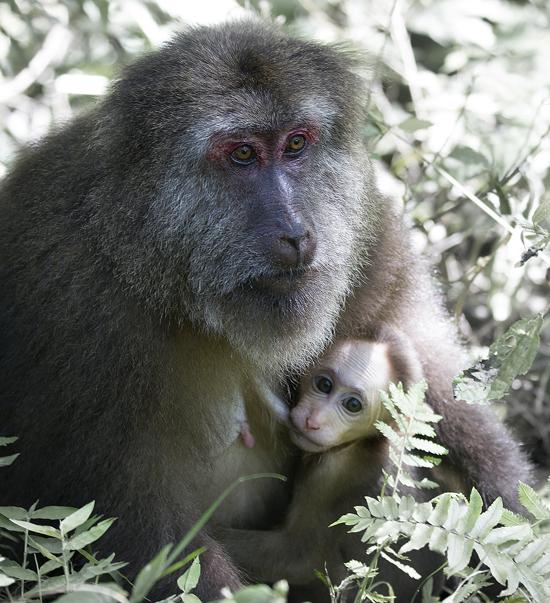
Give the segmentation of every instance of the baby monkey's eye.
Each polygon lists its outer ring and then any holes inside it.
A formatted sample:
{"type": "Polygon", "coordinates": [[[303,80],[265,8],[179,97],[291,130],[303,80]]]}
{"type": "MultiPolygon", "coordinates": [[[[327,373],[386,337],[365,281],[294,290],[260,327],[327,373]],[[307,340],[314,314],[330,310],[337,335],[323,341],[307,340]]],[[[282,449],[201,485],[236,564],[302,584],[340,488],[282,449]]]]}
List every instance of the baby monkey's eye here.
{"type": "Polygon", "coordinates": [[[354,397],[350,397],[343,399],[342,404],[347,411],[351,413],[357,413],[361,411],[363,407],[362,402],[358,398],[354,397]]]}
{"type": "Polygon", "coordinates": [[[329,394],[332,390],[333,384],[331,379],[325,376],[321,375],[314,378],[314,385],[316,389],[320,392],[325,394],[329,394]]]}

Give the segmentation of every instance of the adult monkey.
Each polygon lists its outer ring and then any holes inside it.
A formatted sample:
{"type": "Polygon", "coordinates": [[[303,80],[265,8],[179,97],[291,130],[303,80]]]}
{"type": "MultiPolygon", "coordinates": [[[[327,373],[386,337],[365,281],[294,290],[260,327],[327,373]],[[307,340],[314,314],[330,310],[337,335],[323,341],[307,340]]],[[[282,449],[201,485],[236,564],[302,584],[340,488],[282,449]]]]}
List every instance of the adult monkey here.
{"type": "MultiPolygon", "coordinates": [[[[105,546],[139,567],[165,543],[179,538],[216,495],[239,475],[268,470],[287,472],[292,459],[283,430],[277,432],[258,399],[257,414],[248,417],[259,444],[250,449],[241,444],[237,419],[244,399],[259,397],[252,384],[261,378],[304,368],[332,337],[375,336],[380,323],[396,324],[413,340],[430,384],[429,398],[444,418],[439,434],[462,481],[478,486],[487,502],[501,494],[509,507],[516,508],[515,483],[528,475],[528,466],[515,443],[487,409],[451,402],[450,383],[460,356],[425,271],[410,247],[406,232],[391,203],[377,193],[372,170],[359,140],[364,94],[350,58],[327,47],[295,40],[255,21],[191,30],[128,68],[99,107],[24,152],[1,188],[1,429],[20,436],[22,455],[12,468],[3,471],[2,503],[30,505],[38,496],[43,504],[81,504],[95,498],[98,510],[121,517],[105,546]]],[[[251,482],[227,502],[217,520],[226,526],[268,528],[284,510],[286,492],[281,482],[251,482]]],[[[218,543],[205,532],[200,542],[207,546],[199,592],[205,599],[216,598],[222,585],[239,586],[239,573],[218,543]]]]}

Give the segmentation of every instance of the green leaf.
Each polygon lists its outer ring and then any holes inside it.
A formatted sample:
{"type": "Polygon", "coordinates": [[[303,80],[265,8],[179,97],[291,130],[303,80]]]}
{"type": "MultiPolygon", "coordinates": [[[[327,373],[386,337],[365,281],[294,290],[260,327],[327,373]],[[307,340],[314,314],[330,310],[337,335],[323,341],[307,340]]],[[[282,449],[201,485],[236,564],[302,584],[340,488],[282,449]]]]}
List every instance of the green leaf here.
{"type": "Polygon", "coordinates": [[[189,594],[182,594],[180,597],[182,602],[185,603],[201,603],[201,600],[195,595],[191,593],[187,593],[189,594]]]}
{"type": "Polygon", "coordinates": [[[503,336],[499,338],[490,346],[488,359],[479,362],[471,368],[461,373],[453,382],[453,390],[455,398],[463,400],[469,403],[481,403],[491,400],[501,399],[508,391],[514,379],[519,375],[525,374],[530,368],[538,350],[540,343],[539,334],[543,324],[543,315],[540,314],[532,318],[519,320],[510,327],[503,336]]]}
{"type": "Polygon", "coordinates": [[[512,541],[518,541],[522,542],[531,540],[533,537],[533,532],[531,526],[525,522],[523,525],[516,526],[502,527],[494,528],[483,540],[483,544],[503,545],[512,541]]]}
{"type": "Polygon", "coordinates": [[[507,583],[508,577],[517,574],[512,560],[501,554],[497,547],[491,546],[484,546],[482,547],[475,543],[474,547],[481,561],[488,566],[493,576],[500,584],[504,585],[507,583]]]}
{"type": "MultiPolygon", "coordinates": [[[[79,526],[88,520],[93,511],[93,509],[95,504],[94,500],[83,507],[75,511],[60,522],[60,529],[62,533],[66,534],[79,526]]],[[[83,548],[82,546],[77,548],[83,548]]]]}
{"type": "Polygon", "coordinates": [[[77,510],[73,507],[54,506],[50,506],[39,509],[35,510],[32,514],[32,519],[60,520],[68,516],[77,510]]]}
{"type": "Polygon", "coordinates": [[[18,453],[8,456],[0,457],[0,467],[5,467],[11,465],[16,459],[19,455],[19,453],[18,453]]]}
{"type": "Polygon", "coordinates": [[[61,534],[57,529],[50,526],[46,526],[35,524],[30,522],[11,519],[10,521],[19,526],[31,532],[45,535],[52,538],[61,539],[61,534]]]}
{"type": "Polygon", "coordinates": [[[543,520],[550,519],[550,509],[545,505],[540,496],[536,493],[532,487],[520,481],[518,488],[519,499],[522,505],[538,520],[543,520]]]}
{"type": "Polygon", "coordinates": [[[500,522],[501,524],[506,526],[519,525],[525,523],[526,519],[524,516],[515,513],[507,509],[503,509],[503,511],[500,522]]]}
{"type": "Polygon", "coordinates": [[[421,523],[415,525],[412,533],[409,538],[409,541],[404,544],[399,550],[399,554],[404,554],[410,551],[421,549],[429,543],[434,528],[432,526],[421,523]]]}
{"type": "MultiPolygon", "coordinates": [[[[42,539],[29,537],[29,544],[38,551],[45,557],[53,562],[53,561],[57,561],[57,558],[52,551],[49,549],[54,547],[43,546],[46,539],[42,539]]],[[[54,550],[59,554],[61,551],[61,547],[59,542],[55,541],[56,546],[54,550]]]]}
{"type": "Polygon", "coordinates": [[[403,121],[397,126],[401,129],[406,132],[414,132],[418,130],[427,129],[433,125],[431,122],[424,120],[411,116],[403,121]]]}
{"type": "Polygon", "coordinates": [[[21,567],[17,562],[5,560],[0,563],[0,570],[8,576],[16,579],[33,581],[37,581],[38,577],[35,571],[25,568],[21,567]]]}
{"type": "Polygon", "coordinates": [[[29,511],[25,509],[20,507],[6,506],[0,506],[0,515],[2,515],[9,519],[23,520],[27,520],[29,517],[29,511]]]}
{"type": "Polygon", "coordinates": [[[432,441],[425,438],[421,438],[413,436],[409,440],[412,446],[417,449],[426,452],[437,455],[445,455],[448,453],[447,449],[443,446],[437,443],[432,441]]]}
{"type": "Polygon", "coordinates": [[[114,599],[107,595],[98,593],[88,592],[72,592],[55,599],[55,603],[113,603],[114,599]]]}
{"type": "Polygon", "coordinates": [[[550,534],[537,539],[530,543],[514,557],[515,563],[531,565],[537,561],[546,551],[550,549],[550,534]]]}
{"type": "Polygon", "coordinates": [[[448,537],[448,546],[447,557],[449,566],[449,570],[452,574],[456,574],[465,568],[469,562],[473,551],[474,541],[458,534],[450,533],[448,537]]]}
{"type": "Polygon", "coordinates": [[[18,437],[10,437],[0,436],[0,446],[6,446],[13,443],[18,440],[18,437]]]}
{"type": "Polygon", "coordinates": [[[114,601],[121,603],[127,603],[128,600],[123,590],[115,583],[106,583],[98,584],[83,583],[70,586],[72,591],[56,600],[56,603],[60,601],[63,603],[111,603],[114,601]]]}
{"type": "Polygon", "coordinates": [[[547,220],[550,220],[550,199],[542,202],[536,210],[533,215],[533,219],[532,220],[535,225],[539,225],[547,220]]]}
{"type": "Polygon", "coordinates": [[[161,577],[164,570],[169,565],[168,558],[169,551],[173,547],[170,545],[166,545],[161,550],[152,560],[143,567],[136,578],[130,599],[130,603],[139,603],[145,598],[157,580],[161,577]]]}
{"type": "Polygon", "coordinates": [[[470,533],[480,516],[483,508],[483,501],[478,491],[474,488],[472,488],[466,514],[463,516],[463,520],[458,531],[461,533],[470,533]]]}
{"type": "Polygon", "coordinates": [[[173,563],[164,570],[163,576],[166,576],[179,570],[184,567],[188,566],[194,559],[204,553],[206,549],[205,547],[200,547],[192,551],[186,555],[181,559],[173,563]]]}
{"type": "Polygon", "coordinates": [[[385,496],[380,499],[382,507],[382,511],[384,519],[398,519],[399,515],[399,511],[398,507],[397,502],[393,497],[385,496]]]}
{"type": "Polygon", "coordinates": [[[442,553],[440,554],[445,554],[445,551],[448,545],[448,538],[449,534],[444,528],[434,527],[431,534],[429,544],[429,549],[442,553]]]}
{"type": "Polygon", "coordinates": [[[540,345],[540,339],[539,334],[543,324],[543,315],[540,314],[532,318],[520,320],[513,324],[504,335],[491,345],[489,353],[499,360],[498,373],[491,388],[491,399],[500,399],[507,392],[513,381],[518,375],[523,375],[530,369],[540,345]]]}
{"type": "Polygon", "coordinates": [[[277,588],[280,583],[276,583],[272,589],[265,585],[255,585],[247,587],[234,594],[229,593],[225,594],[225,592],[223,601],[230,601],[234,603],[283,603],[286,599],[285,593],[277,588]]]}
{"type": "Polygon", "coordinates": [[[446,603],[464,603],[468,601],[476,601],[472,596],[479,592],[483,588],[491,583],[487,580],[488,572],[484,571],[473,575],[465,582],[460,584],[450,597],[446,599],[446,603]]]}
{"type": "Polygon", "coordinates": [[[84,582],[90,581],[92,579],[105,574],[112,574],[118,571],[127,564],[125,563],[112,563],[115,554],[111,554],[108,558],[100,560],[99,561],[95,559],[84,565],[78,573],[78,577],[84,582]]]}
{"type": "Polygon", "coordinates": [[[532,569],[535,573],[542,575],[548,574],[550,571],[550,553],[547,552],[541,557],[533,564],[532,569]]]}
{"type": "Polygon", "coordinates": [[[383,558],[387,561],[395,566],[412,578],[418,581],[422,576],[411,566],[401,562],[401,561],[387,554],[386,554],[383,549],[380,553],[383,558]]]}
{"type": "Polygon", "coordinates": [[[200,577],[201,570],[199,558],[197,556],[193,561],[188,569],[178,578],[177,583],[178,586],[184,594],[190,593],[197,585],[200,577]]]}
{"type": "Polygon", "coordinates": [[[439,526],[443,525],[447,517],[452,497],[451,493],[444,493],[438,499],[435,507],[429,517],[428,520],[429,523],[435,526],[439,526]]]}
{"type": "Polygon", "coordinates": [[[5,587],[9,586],[15,582],[15,580],[14,579],[7,576],[3,573],[0,570],[0,587],[5,587]]]}
{"type": "Polygon", "coordinates": [[[468,146],[458,145],[453,150],[448,156],[451,157],[465,164],[471,164],[481,166],[486,166],[490,163],[488,161],[482,154],[468,146]]]}
{"type": "Polygon", "coordinates": [[[492,528],[499,523],[502,513],[503,507],[501,498],[499,497],[493,502],[487,510],[480,515],[471,531],[468,533],[472,538],[481,539],[487,536],[492,528]]]}
{"type": "Polygon", "coordinates": [[[40,565],[39,572],[42,577],[55,569],[63,566],[63,559],[50,559],[41,566],[40,565]]]}
{"type": "Polygon", "coordinates": [[[114,518],[111,519],[103,520],[98,525],[93,527],[89,530],[75,536],[68,541],[66,546],[70,550],[77,550],[82,549],[99,539],[109,528],[113,524],[115,520],[114,518]]]}

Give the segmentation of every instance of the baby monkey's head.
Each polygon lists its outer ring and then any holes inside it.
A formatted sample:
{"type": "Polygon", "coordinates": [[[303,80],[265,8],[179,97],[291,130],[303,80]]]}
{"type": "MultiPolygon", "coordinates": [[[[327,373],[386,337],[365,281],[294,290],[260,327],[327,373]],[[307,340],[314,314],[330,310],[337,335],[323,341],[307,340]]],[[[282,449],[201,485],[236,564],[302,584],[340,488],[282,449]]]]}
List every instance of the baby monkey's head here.
{"type": "Polygon", "coordinates": [[[327,351],[301,380],[297,405],[291,411],[291,439],[301,449],[311,452],[321,452],[331,448],[376,434],[375,422],[387,415],[380,398],[380,390],[386,390],[390,382],[402,381],[407,386],[422,379],[420,366],[414,351],[404,336],[393,333],[382,341],[343,340],[336,343],[327,351]]]}

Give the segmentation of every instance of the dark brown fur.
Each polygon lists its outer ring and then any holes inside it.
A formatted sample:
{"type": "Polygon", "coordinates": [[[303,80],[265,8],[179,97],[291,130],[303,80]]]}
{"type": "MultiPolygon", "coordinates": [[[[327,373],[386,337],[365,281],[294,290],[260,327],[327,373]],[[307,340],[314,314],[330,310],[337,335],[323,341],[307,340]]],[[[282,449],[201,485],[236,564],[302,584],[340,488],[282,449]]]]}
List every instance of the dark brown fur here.
{"type": "MultiPolygon", "coordinates": [[[[335,326],[338,337],[373,335],[382,321],[398,325],[414,342],[429,380],[431,401],[444,418],[439,435],[468,484],[476,484],[487,502],[502,494],[507,505],[516,508],[515,483],[528,475],[528,467],[518,447],[488,409],[452,402],[450,388],[459,353],[423,266],[410,248],[407,233],[391,202],[379,195],[361,141],[363,91],[350,56],[320,45],[294,40],[256,21],[191,30],[128,68],[99,106],[23,152],[0,189],[0,241],[1,425],[6,434],[20,436],[21,458],[3,473],[0,504],[83,504],[95,498],[99,512],[120,517],[102,545],[138,569],[167,542],[178,540],[223,489],[239,475],[260,471],[290,472],[293,458],[283,430],[272,430],[267,411],[252,419],[252,432],[269,434],[251,451],[240,444],[235,418],[245,402],[257,399],[253,384],[263,375],[304,369],[327,344],[335,326]],[[219,136],[255,137],[266,149],[306,122],[312,142],[304,158],[291,166],[282,158],[243,172],[226,162],[222,152],[208,153],[219,136]],[[281,276],[280,240],[302,228],[316,243],[313,271],[289,269],[281,276]],[[266,280],[287,288],[286,292],[259,285],[266,280]]],[[[249,482],[224,505],[218,520],[229,527],[268,528],[284,513],[288,492],[279,481],[249,482]]],[[[199,592],[206,600],[218,597],[221,586],[241,584],[239,573],[224,550],[205,531],[194,545],[207,545],[199,592]]]]}

